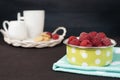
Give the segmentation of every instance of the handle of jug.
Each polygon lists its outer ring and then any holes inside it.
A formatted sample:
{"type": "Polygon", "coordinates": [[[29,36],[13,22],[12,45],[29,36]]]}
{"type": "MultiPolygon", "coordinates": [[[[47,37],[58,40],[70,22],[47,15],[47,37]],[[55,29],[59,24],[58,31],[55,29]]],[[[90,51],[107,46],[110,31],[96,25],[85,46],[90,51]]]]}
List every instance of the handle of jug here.
{"type": "Polygon", "coordinates": [[[7,32],[8,32],[9,22],[10,21],[5,20],[3,23],[3,29],[7,32]]]}
{"type": "Polygon", "coordinates": [[[22,14],[19,12],[17,14],[17,20],[20,21],[24,21],[24,17],[20,15],[22,14]]]}

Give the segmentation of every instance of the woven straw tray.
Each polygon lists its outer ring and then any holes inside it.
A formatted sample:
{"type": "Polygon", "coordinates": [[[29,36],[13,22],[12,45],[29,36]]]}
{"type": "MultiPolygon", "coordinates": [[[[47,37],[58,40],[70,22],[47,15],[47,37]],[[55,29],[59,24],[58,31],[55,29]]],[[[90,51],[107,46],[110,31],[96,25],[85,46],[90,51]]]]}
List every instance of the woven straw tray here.
{"type": "Polygon", "coordinates": [[[64,38],[65,34],[66,36],[66,32],[67,32],[65,27],[59,27],[53,31],[52,34],[54,34],[58,32],[59,30],[63,30],[62,36],[61,34],[59,37],[59,39],[55,40],[51,39],[50,41],[45,41],[37,42],[33,41],[33,39],[19,40],[10,39],[6,31],[2,29],[0,29],[0,31],[2,34],[5,42],[10,45],[10,44],[16,47],[20,47],[18,46],[26,48],[32,48],[33,47],[38,48],[51,47],[56,46],[56,45],[61,43],[64,38]]]}

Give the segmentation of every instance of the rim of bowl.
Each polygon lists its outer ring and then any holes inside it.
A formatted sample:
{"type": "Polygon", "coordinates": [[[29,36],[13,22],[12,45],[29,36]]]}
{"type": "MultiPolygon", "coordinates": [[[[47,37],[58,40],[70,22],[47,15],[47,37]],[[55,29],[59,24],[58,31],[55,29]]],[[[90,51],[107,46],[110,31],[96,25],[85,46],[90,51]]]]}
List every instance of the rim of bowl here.
{"type": "Polygon", "coordinates": [[[66,39],[62,42],[68,46],[79,48],[104,48],[113,47],[117,44],[115,40],[110,38],[112,45],[108,46],[95,47],[90,47],[80,46],[72,45],[67,43],[68,41],[68,39],[66,39]]]}

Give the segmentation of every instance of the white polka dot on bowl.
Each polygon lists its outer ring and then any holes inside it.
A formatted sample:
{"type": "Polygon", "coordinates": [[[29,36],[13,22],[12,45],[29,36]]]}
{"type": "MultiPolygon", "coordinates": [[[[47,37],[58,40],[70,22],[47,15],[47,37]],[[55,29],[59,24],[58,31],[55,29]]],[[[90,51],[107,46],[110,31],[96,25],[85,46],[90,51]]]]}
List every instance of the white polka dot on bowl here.
{"type": "Polygon", "coordinates": [[[101,60],[100,59],[96,59],[95,62],[95,64],[100,64],[101,60]]]}
{"type": "Polygon", "coordinates": [[[72,62],[76,62],[76,58],[74,57],[71,58],[72,62]]]}
{"type": "Polygon", "coordinates": [[[72,48],[72,53],[75,53],[76,51],[76,49],[74,48],[72,48]]]}
{"type": "Polygon", "coordinates": [[[110,56],[110,52],[108,51],[107,50],[106,56],[109,57],[110,56]]]}
{"type": "Polygon", "coordinates": [[[84,63],[83,61],[82,66],[88,66],[88,65],[85,61],[84,63]]]}
{"type": "Polygon", "coordinates": [[[97,49],[99,50],[96,50],[95,54],[96,52],[96,55],[100,55],[101,54],[101,50],[97,49]]]}
{"type": "Polygon", "coordinates": [[[87,58],[88,56],[88,54],[87,53],[83,53],[81,54],[82,58],[87,58]]]}

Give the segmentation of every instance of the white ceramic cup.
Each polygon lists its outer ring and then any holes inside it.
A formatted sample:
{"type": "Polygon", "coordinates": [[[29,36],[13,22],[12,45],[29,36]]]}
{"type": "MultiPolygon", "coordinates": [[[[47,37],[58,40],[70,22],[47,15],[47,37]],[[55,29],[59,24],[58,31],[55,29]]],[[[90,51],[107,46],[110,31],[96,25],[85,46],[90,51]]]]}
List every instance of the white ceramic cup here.
{"type": "Polygon", "coordinates": [[[39,34],[43,32],[44,28],[44,23],[45,15],[45,11],[43,10],[27,10],[23,11],[23,18],[20,13],[17,14],[18,18],[18,20],[22,20],[25,21],[25,24],[28,30],[29,39],[30,38],[34,38],[39,35],[39,34]]]}
{"type": "Polygon", "coordinates": [[[3,27],[6,32],[7,32],[8,36],[12,39],[18,40],[22,40],[27,39],[28,35],[27,34],[27,27],[26,29],[24,21],[6,21],[6,19],[3,23],[3,27]]]}

